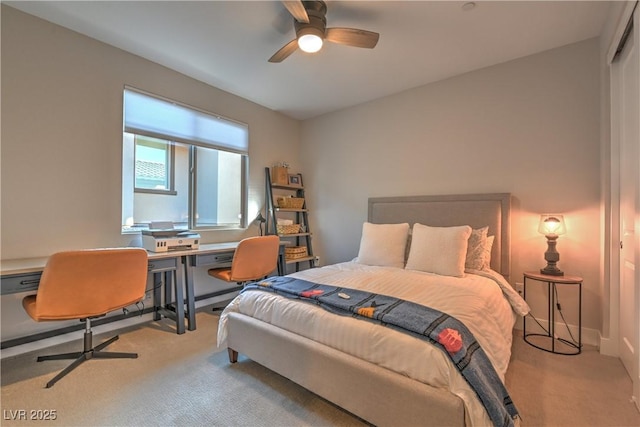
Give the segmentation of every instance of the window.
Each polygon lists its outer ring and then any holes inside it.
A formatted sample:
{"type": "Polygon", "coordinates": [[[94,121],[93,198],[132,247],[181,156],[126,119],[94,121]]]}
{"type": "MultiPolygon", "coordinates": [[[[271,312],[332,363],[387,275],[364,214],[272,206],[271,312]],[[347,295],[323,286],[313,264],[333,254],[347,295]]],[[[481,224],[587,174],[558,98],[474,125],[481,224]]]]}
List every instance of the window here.
{"type": "Polygon", "coordinates": [[[174,186],[174,170],[173,166],[175,158],[175,153],[174,146],[168,141],[140,136],[135,136],[135,192],[154,192],[175,195],[174,186]]]}
{"type": "Polygon", "coordinates": [[[171,222],[175,228],[196,230],[246,227],[248,152],[248,130],[247,125],[125,87],[124,98],[123,166],[122,197],[122,231],[126,233],[147,229],[152,222],[171,222]]]}

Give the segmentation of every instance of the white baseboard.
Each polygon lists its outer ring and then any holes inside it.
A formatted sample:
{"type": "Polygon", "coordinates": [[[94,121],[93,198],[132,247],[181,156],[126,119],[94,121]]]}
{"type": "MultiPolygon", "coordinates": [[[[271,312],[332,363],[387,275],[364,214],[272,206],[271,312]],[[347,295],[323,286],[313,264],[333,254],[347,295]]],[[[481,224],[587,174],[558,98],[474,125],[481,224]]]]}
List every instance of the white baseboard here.
{"type": "Polygon", "coordinates": [[[236,297],[240,292],[239,290],[235,292],[231,292],[224,294],[197,301],[195,305],[197,309],[198,308],[205,306],[214,304],[230,300],[236,297]]]}
{"type": "Polygon", "coordinates": [[[609,356],[619,357],[619,352],[617,340],[613,340],[610,338],[606,338],[601,335],[599,336],[600,344],[600,353],[604,355],[609,356]]]}

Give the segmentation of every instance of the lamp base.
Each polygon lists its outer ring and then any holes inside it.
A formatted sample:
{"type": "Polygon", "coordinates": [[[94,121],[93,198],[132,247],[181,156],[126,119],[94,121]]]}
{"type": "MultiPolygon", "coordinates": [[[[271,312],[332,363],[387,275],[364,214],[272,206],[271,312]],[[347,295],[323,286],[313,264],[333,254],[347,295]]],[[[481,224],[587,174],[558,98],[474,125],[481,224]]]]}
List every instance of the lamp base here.
{"type": "Polygon", "coordinates": [[[563,276],[564,272],[554,266],[549,266],[549,265],[544,268],[540,269],[540,273],[545,275],[556,276],[563,276]]]}
{"type": "Polygon", "coordinates": [[[556,249],[556,245],[558,236],[554,234],[546,235],[548,246],[547,250],[544,255],[544,258],[547,264],[544,268],[540,270],[541,274],[553,276],[563,276],[564,274],[557,266],[560,256],[556,249]]]}

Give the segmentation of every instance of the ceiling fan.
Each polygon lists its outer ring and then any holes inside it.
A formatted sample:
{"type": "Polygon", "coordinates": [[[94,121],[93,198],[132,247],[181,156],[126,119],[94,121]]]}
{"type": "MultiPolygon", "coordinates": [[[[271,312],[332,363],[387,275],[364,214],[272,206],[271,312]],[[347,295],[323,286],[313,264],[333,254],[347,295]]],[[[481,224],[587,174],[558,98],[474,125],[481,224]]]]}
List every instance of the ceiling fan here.
{"type": "Polygon", "coordinates": [[[326,18],[327,6],[323,0],[294,0],[282,2],[294,19],[294,26],[296,33],[296,38],[285,45],[270,58],[268,62],[277,63],[281,62],[293,53],[298,48],[309,53],[318,52],[321,48],[324,40],[335,43],[362,48],[374,48],[379,40],[379,34],[374,32],[351,28],[326,28],[326,18]]]}

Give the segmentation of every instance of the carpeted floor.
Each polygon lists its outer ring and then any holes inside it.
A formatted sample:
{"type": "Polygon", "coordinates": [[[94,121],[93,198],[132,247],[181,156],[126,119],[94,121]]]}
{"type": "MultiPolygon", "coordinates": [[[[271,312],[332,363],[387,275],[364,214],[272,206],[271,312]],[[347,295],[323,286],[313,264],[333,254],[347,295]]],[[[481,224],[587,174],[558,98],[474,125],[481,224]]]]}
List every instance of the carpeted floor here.
{"type": "MultiPolygon", "coordinates": [[[[30,425],[75,426],[345,426],[367,425],[359,419],[280,376],[241,356],[240,363],[228,364],[226,351],[215,352],[215,343],[218,315],[203,310],[197,313],[198,330],[176,335],[166,321],[149,323],[120,332],[120,338],[108,350],[139,352],[139,359],[88,361],[48,390],[43,385],[69,362],[65,361],[35,362],[35,353],[1,360],[2,426],[30,425]],[[44,421],[31,419],[46,416],[55,416],[55,420],[44,421]]],[[[640,426],[640,414],[630,402],[631,382],[618,359],[602,356],[594,349],[586,349],[580,356],[560,356],[543,352],[525,344],[520,335],[515,335],[512,362],[506,378],[507,386],[522,415],[522,426],[640,426]]],[[[77,350],[82,342],[76,341],[37,353],[44,354],[77,350]]],[[[107,337],[97,336],[96,343],[107,337]]]]}
{"type": "Polygon", "coordinates": [[[521,330],[514,337],[511,361],[506,377],[506,385],[521,414],[524,426],[640,426],[640,414],[631,400],[632,392],[632,383],[624,368],[620,359],[601,355],[594,347],[584,346],[581,354],[572,356],[558,355],[535,349],[524,342],[521,330]]]}

